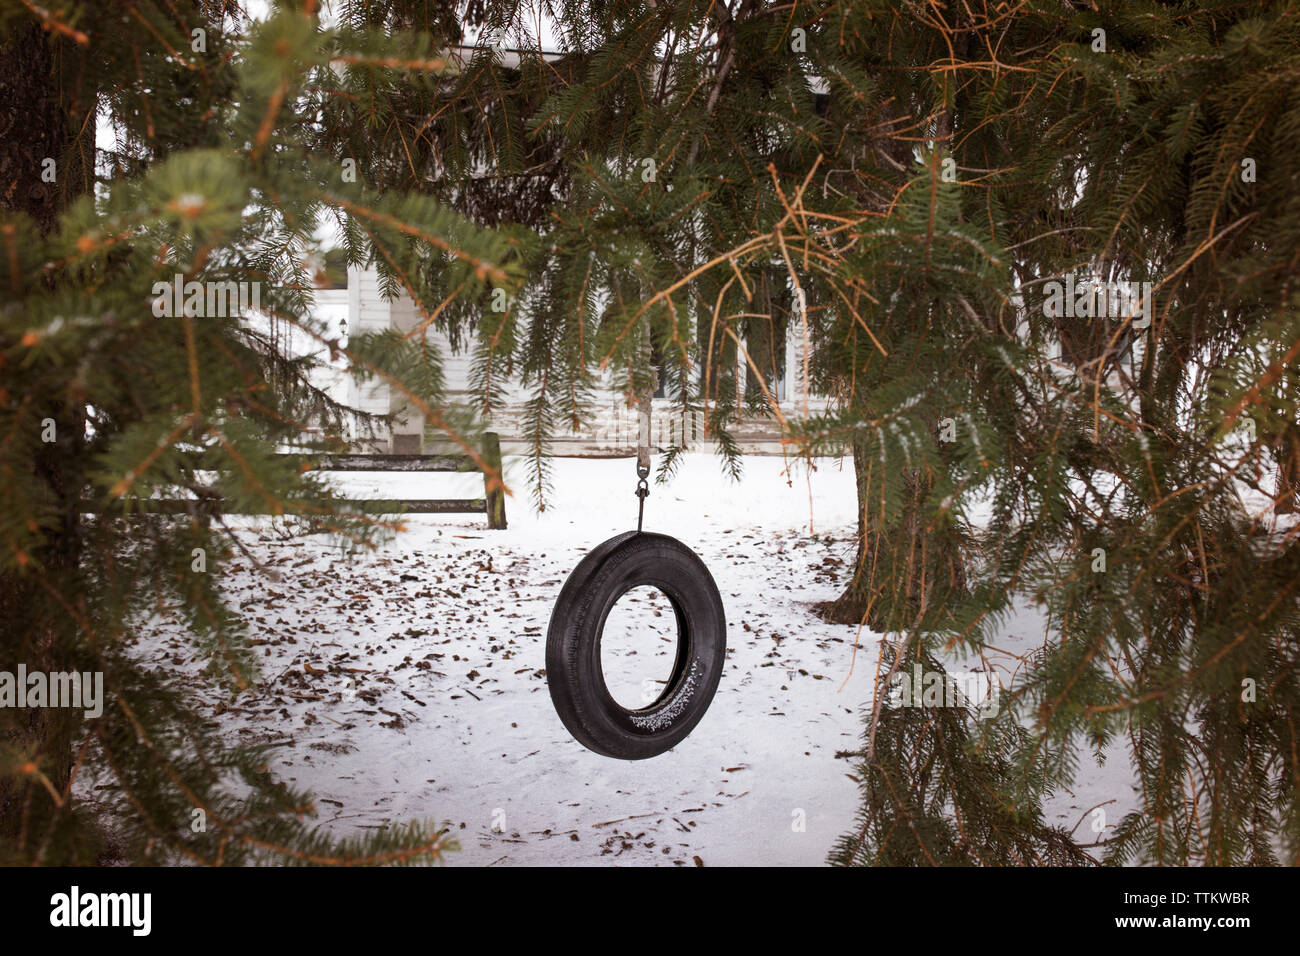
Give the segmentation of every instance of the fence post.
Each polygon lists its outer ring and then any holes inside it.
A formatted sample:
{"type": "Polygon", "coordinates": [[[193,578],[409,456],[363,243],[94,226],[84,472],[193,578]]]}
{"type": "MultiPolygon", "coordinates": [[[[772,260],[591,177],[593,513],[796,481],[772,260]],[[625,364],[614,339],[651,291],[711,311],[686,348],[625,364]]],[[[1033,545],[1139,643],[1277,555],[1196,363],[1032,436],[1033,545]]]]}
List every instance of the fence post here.
{"type": "MultiPolygon", "coordinates": [[[[485,488],[485,508],[487,515],[489,529],[503,530],[507,528],[504,490],[498,485],[495,489],[490,487],[490,479],[486,470],[484,474],[485,488]]],[[[499,478],[503,476],[502,467],[502,459],[499,436],[496,432],[485,432],[483,438],[483,458],[486,465],[495,470],[499,478]]]]}

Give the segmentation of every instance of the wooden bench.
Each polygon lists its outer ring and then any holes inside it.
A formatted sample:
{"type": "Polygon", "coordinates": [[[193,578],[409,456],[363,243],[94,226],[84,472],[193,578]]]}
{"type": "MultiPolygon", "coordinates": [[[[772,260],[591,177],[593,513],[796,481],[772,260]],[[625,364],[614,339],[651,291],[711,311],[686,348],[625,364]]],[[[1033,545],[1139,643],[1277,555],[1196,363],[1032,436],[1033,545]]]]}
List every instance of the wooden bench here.
{"type": "MultiPolygon", "coordinates": [[[[363,454],[309,455],[290,453],[287,457],[298,458],[318,471],[407,473],[414,472],[468,472],[480,470],[470,455],[363,454]]],[[[507,529],[505,494],[501,487],[492,488],[488,473],[484,472],[484,497],[468,499],[348,499],[358,504],[380,508],[393,508],[389,513],[436,514],[481,513],[487,516],[489,529],[507,529]]],[[[130,502],[136,511],[159,514],[230,513],[221,498],[184,498],[154,499],[132,498],[130,502]]],[[[500,475],[502,466],[499,435],[491,432],[484,434],[481,455],[483,463],[500,475]]],[[[259,514],[272,513],[272,508],[254,510],[242,509],[240,513],[259,514]]],[[[88,504],[87,511],[103,511],[88,504]]]]}

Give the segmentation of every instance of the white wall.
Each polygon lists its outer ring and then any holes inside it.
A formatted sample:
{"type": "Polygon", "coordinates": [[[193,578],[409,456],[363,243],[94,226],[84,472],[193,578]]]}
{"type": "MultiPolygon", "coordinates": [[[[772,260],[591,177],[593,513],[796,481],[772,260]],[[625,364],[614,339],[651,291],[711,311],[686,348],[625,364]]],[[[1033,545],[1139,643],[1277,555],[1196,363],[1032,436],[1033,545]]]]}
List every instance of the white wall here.
{"type": "MultiPolygon", "coordinates": [[[[562,429],[552,436],[551,451],[562,454],[625,454],[634,451],[637,437],[637,416],[617,387],[596,388],[588,427],[576,434],[562,429]]],[[[349,268],[347,294],[349,331],[364,331],[391,328],[406,332],[419,325],[422,316],[406,295],[387,303],[380,295],[377,272],[349,268]]],[[[405,417],[376,451],[425,451],[423,416],[411,409],[386,384],[373,381],[359,388],[353,384],[348,402],[354,407],[381,414],[396,411],[405,417]]],[[[795,321],[787,334],[785,395],[778,396],[778,405],[785,416],[801,416],[806,405],[813,414],[826,409],[825,399],[814,395],[804,399],[802,368],[803,327],[795,321]]],[[[704,432],[703,417],[698,414],[684,421],[669,399],[655,399],[652,417],[652,441],[665,449],[685,436],[688,443],[712,444],[704,432]]],[[[492,418],[491,425],[500,435],[507,454],[529,451],[523,428],[523,405],[529,394],[517,385],[507,389],[507,406],[492,418]]],[[[468,391],[470,380],[470,354],[452,352],[445,333],[430,330],[429,339],[442,349],[449,398],[474,402],[468,391]]],[[[745,452],[780,452],[780,427],[770,416],[747,419],[734,428],[745,452]]],[[[742,358],[739,371],[744,375],[748,370],[742,358]]]]}

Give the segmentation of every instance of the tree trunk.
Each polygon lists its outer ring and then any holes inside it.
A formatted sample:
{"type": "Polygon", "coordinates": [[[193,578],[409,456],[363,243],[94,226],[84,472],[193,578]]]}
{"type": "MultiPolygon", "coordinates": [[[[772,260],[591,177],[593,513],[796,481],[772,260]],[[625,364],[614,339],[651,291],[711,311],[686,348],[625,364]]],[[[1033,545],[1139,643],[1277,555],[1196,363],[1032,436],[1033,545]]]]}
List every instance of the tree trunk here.
{"type": "MultiPolygon", "coordinates": [[[[54,230],[60,213],[72,200],[90,190],[93,181],[94,137],[93,97],[78,87],[83,76],[81,50],[71,41],[53,38],[36,24],[14,28],[0,44],[0,214],[26,213],[44,235],[54,230]]],[[[46,527],[43,543],[19,570],[0,573],[0,669],[14,673],[21,662],[31,671],[66,671],[68,637],[75,634],[51,592],[73,601],[80,554],[79,502],[83,472],[84,412],[75,394],[52,389],[42,395],[6,396],[3,401],[31,400],[21,423],[40,433],[44,419],[54,419],[56,440],[48,443],[25,436],[35,449],[31,467],[56,517],[53,527],[46,527]]],[[[0,714],[0,743],[18,760],[0,774],[0,843],[19,855],[41,833],[36,828],[56,810],[56,803],[38,773],[61,795],[68,788],[79,713],[69,708],[14,708],[0,714]]],[[[0,349],[13,345],[0,333],[0,349]]]]}
{"type": "Polygon", "coordinates": [[[901,516],[894,523],[882,523],[880,497],[883,464],[877,456],[869,454],[864,443],[855,439],[853,448],[858,510],[857,554],[851,579],[838,599],[818,605],[817,612],[829,622],[854,625],[863,624],[877,632],[897,631],[911,625],[920,614],[934,609],[935,603],[966,593],[966,579],[960,546],[948,533],[926,528],[925,502],[933,486],[933,478],[921,469],[909,468],[903,474],[905,501],[901,516]]]}

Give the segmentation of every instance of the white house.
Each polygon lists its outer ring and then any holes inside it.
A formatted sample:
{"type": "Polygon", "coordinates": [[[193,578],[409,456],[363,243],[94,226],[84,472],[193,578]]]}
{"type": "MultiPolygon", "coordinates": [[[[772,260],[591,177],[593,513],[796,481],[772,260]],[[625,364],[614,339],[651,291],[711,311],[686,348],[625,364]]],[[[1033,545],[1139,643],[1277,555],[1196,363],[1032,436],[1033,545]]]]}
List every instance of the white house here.
{"type": "MultiPolygon", "coordinates": [[[[412,300],[405,296],[387,302],[380,293],[377,271],[349,268],[347,288],[317,290],[316,313],[331,327],[348,333],[392,328],[406,333],[419,323],[420,315],[412,300]]],[[[405,404],[400,395],[381,382],[371,381],[359,387],[340,363],[320,369],[315,380],[335,398],[350,407],[379,414],[398,412],[396,425],[371,451],[413,454],[433,450],[437,435],[426,431],[422,415],[405,404]]],[[[595,391],[590,426],[580,433],[558,433],[552,436],[551,450],[554,454],[612,456],[634,453],[637,434],[637,415],[621,390],[610,386],[595,391]]],[[[802,338],[795,326],[787,337],[783,366],[775,384],[767,383],[783,416],[792,418],[826,409],[824,397],[803,394],[802,338]]],[[[651,430],[654,444],[667,449],[684,434],[687,445],[711,446],[711,440],[704,432],[702,416],[684,420],[668,397],[655,397],[651,430]]],[[[491,427],[500,434],[505,453],[526,453],[529,449],[522,432],[521,413],[529,392],[516,385],[508,390],[506,408],[492,417],[491,427]]],[[[732,429],[746,453],[779,453],[781,429],[773,414],[747,418],[732,429]]],[[[448,394],[453,401],[459,394],[471,403],[469,354],[453,352],[444,333],[432,332],[432,337],[442,347],[448,394]]],[[[750,373],[743,357],[738,359],[738,375],[742,388],[750,373]]]]}

